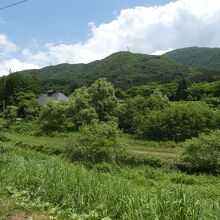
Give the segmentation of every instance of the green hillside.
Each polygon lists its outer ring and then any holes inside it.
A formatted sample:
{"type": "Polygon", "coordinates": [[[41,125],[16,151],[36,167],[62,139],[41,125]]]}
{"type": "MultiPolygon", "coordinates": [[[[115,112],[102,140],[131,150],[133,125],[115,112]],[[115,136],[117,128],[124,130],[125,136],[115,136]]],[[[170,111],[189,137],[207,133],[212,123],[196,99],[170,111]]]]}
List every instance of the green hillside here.
{"type": "Polygon", "coordinates": [[[54,66],[50,66],[39,70],[35,70],[23,71],[23,73],[30,73],[38,78],[42,81],[43,88],[47,89],[51,87],[68,92],[84,84],[90,84],[100,77],[105,77],[115,84],[116,87],[125,88],[132,86],[145,84],[149,82],[169,82],[178,78],[186,77],[189,78],[202,74],[198,71],[177,63],[174,61],[164,57],[132,53],[128,52],[119,52],[111,55],[102,60],[97,61],[87,64],[62,64],[54,66]]]}
{"type": "Polygon", "coordinates": [[[220,77],[220,48],[216,48],[196,47],[188,47],[190,48],[186,48],[174,50],[170,52],[165,53],[163,56],[174,60],[180,63],[191,67],[196,68],[205,73],[206,77],[206,79],[208,78],[211,80],[219,79],[220,77]]]}
{"type": "Polygon", "coordinates": [[[177,78],[194,76],[199,74],[199,72],[182,65],[180,65],[173,61],[169,59],[159,56],[146,55],[142,54],[138,54],[126,52],[120,52],[111,55],[108,57],[98,62],[92,67],[91,71],[87,75],[87,79],[88,77],[92,81],[100,77],[105,77],[112,81],[116,86],[121,87],[127,87],[137,85],[141,85],[150,82],[169,82],[177,78]]]}

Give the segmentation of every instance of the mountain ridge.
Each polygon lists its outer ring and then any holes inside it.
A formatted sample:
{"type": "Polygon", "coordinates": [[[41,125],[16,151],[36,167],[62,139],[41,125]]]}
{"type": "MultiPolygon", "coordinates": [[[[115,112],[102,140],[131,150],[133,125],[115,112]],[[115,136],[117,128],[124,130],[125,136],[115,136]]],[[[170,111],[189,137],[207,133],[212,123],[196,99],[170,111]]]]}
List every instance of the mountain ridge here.
{"type": "Polygon", "coordinates": [[[216,47],[215,48],[203,47],[199,47],[193,46],[195,47],[188,47],[174,50],[163,54],[163,56],[171,59],[174,60],[179,63],[197,69],[205,75],[210,78],[214,78],[210,80],[212,80],[219,79],[220,73],[220,48],[216,47]]]}
{"type": "Polygon", "coordinates": [[[163,83],[172,81],[181,78],[193,78],[201,75],[200,71],[194,69],[180,64],[173,60],[166,57],[155,55],[150,55],[120,51],[112,54],[103,59],[94,61],[87,64],[61,64],[50,66],[37,70],[27,70],[19,72],[21,73],[28,73],[37,77],[42,82],[44,89],[61,89],[65,88],[71,91],[80,86],[90,84],[99,78],[104,77],[111,81],[115,86],[123,89],[132,86],[142,85],[151,82],[158,82],[163,83]]]}

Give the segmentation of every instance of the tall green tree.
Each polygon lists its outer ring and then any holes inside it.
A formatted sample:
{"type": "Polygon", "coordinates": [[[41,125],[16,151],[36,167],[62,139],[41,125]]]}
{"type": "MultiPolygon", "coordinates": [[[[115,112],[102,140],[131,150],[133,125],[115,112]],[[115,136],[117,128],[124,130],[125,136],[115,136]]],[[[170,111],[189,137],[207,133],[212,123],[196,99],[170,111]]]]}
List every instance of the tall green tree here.
{"type": "Polygon", "coordinates": [[[98,115],[100,120],[104,121],[107,120],[108,116],[114,116],[117,108],[118,106],[118,101],[115,95],[115,91],[113,85],[104,78],[101,78],[96,81],[92,85],[89,89],[89,94],[91,95],[92,103],[92,104],[96,111],[98,115]]]}
{"type": "Polygon", "coordinates": [[[0,100],[4,100],[5,98],[5,89],[6,77],[4,76],[2,77],[0,77],[0,100]]]}
{"type": "Polygon", "coordinates": [[[6,110],[5,111],[5,118],[10,120],[11,121],[16,121],[17,115],[17,107],[15,106],[7,106],[6,110]]]}
{"type": "Polygon", "coordinates": [[[22,92],[31,92],[35,94],[39,94],[40,92],[40,84],[38,80],[34,76],[27,74],[16,73],[12,73],[7,76],[5,84],[5,96],[7,103],[14,104],[14,99],[17,93],[22,92]]]}
{"type": "Polygon", "coordinates": [[[182,79],[181,79],[178,81],[176,95],[177,100],[186,100],[188,94],[187,91],[188,88],[190,83],[189,80],[188,80],[184,78],[182,79]]]}
{"type": "Polygon", "coordinates": [[[48,132],[57,131],[63,132],[67,130],[68,125],[68,121],[66,116],[67,108],[66,104],[64,103],[51,100],[49,100],[43,107],[41,112],[40,119],[41,127],[44,132],[48,132]]]}
{"type": "Polygon", "coordinates": [[[18,107],[17,114],[18,112],[18,117],[26,119],[32,119],[39,115],[40,107],[36,97],[33,93],[29,93],[19,92],[21,93],[17,93],[14,99],[14,104],[18,107]]]}
{"type": "Polygon", "coordinates": [[[74,93],[70,96],[70,99],[68,105],[67,112],[67,116],[70,120],[72,123],[72,128],[73,130],[77,130],[81,127],[80,126],[91,123],[91,121],[98,118],[98,116],[95,110],[92,105],[92,100],[87,87],[83,87],[79,89],[76,89],[74,93]]]}

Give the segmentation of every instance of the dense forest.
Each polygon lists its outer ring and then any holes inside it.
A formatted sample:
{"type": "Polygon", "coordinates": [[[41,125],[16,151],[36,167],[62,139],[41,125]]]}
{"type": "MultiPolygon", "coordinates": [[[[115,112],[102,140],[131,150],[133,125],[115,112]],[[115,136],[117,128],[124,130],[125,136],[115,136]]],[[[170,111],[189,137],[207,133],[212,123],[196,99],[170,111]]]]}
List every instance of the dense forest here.
{"type": "Polygon", "coordinates": [[[163,55],[163,56],[171,59],[176,61],[181,64],[195,68],[203,73],[203,80],[209,81],[213,81],[214,80],[219,79],[220,71],[220,48],[216,48],[196,47],[188,47],[190,48],[186,48],[174,50],[163,55]]]}

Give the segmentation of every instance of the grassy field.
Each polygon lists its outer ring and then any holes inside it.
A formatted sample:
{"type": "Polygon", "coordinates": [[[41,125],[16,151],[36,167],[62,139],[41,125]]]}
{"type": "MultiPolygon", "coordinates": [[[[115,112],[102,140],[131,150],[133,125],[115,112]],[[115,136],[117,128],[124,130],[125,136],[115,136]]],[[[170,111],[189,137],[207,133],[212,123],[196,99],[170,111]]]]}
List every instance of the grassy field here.
{"type": "MultiPolygon", "coordinates": [[[[18,130],[13,124],[11,128],[6,130],[5,135],[8,139],[8,142],[0,142],[0,219],[4,219],[9,214],[29,217],[29,219],[75,219],[80,220],[84,219],[101,220],[117,219],[140,220],[199,220],[206,219],[215,220],[220,219],[220,180],[219,176],[209,175],[203,174],[191,175],[178,171],[171,166],[163,166],[159,168],[141,165],[135,166],[103,163],[90,166],[86,166],[77,162],[72,163],[60,155],[65,152],[69,140],[73,140],[77,134],[57,134],[53,136],[37,136],[28,130],[29,124],[25,130],[18,130]]],[[[178,159],[183,149],[183,143],[165,142],[157,142],[136,140],[132,136],[124,135],[120,135],[119,139],[122,146],[132,154],[142,155],[147,158],[152,159],[160,159],[172,163],[178,159]]],[[[1,120],[0,125],[5,123],[1,120]]]]}
{"type": "MultiPolygon", "coordinates": [[[[119,138],[122,147],[123,147],[127,150],[134,153],[152,157],[154,158],[158,158],[168,160],[172,160],[178,158],[181,153],[183,148],[182,149],[180,145],[176,145],[175,147],[171,146],[175,144],[167,142],[161,142],[161,143],[136,140],[130,136],[126,135],[121,135],[119,138]],[[169,145],[170,143],[171,147],[169,145]]],[[[42,146],[48,150],[52,149],[57,149],[61,151],[61,153],[63,149],[64,151],[67,146],[69,141],[73,139],[78,134],[68,134],[67,136],[57,137],[41,136],[37,136],[26,134],[22,134],[14,132],[6,133],[6,134],[11,140],[12,144],[20,143],[21,144],[32,146],[42,146]]]]}
{"type": "Polygon", "coordinates": [[[17,149],[4,146],[1,149],[0,169],[1,177],[1,194],[11,196],[15,203],[16,210],[25,211],[30,214],[33,211],[48,214],[53,207],[58,211],[59,219],[70,219],[76,215],[91,215],[91,219],[101,219],[107,217],[114,219],[203,219],[220,219],[220,213],[219,201],[220,195],[220,186],[218,177],[202,175],[198,176],[191,176],[179,172],[147,167],[132,168],[106,164],[100,164],[88,169],[79,164],[72,164],[59,158],[42,154],[29,150],[17,149]]]}

